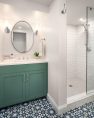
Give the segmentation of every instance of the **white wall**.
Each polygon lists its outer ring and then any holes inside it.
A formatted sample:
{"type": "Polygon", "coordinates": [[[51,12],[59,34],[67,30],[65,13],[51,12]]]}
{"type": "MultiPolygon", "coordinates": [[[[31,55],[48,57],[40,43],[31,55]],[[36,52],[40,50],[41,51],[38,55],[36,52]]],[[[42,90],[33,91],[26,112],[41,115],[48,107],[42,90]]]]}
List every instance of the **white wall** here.
{"type": "Polygon", "coordinates": [[[50,58],[49,67],[49,93],[54,99],[57,105],[60,106],[65,105],[67,102],[66,97],[67,99],[67,90],[66,73],[66,59],[67,61],[66,54],[66,40],[67,42],[66,33],[66,14],[61,14],[62,8],[65,1],[66,0],[55,0],[51,6],[50,8],[49,19],[50,28],[51,28],[49,32],[49,35],[47,37],[47,56],[49,60],[50,58]]]}
{"type": "MultiPolygon", "coordinates": [[[[42,37],[43,35],[46,39],[46,47],[47,53],[46,57],[48,58],[48,63],[49,67],[48,69],[49,73],[48,78],[49,76],[48,88],[48,92],[53,99],[57,105],[58,107],[66,104],[67,102],[67,87],[66,70],[67,72],[66,65],[67,61],[66,54],[66,31],[66,14],[61,14],[61,11],[63,7],[65,0],[54,0],[54,1],[50,7],[49,9],[40,5],[32,3],[33,2],[22,0],[20,1],[24,3],[21,3],[17,4],[17,1],[13,0],[15,1],[8,0],[8,5],[4,3],[5,4],[0,4],[0,9],[3,9],[1,10],[0,11],[0,18],[3,23],[2,24],[2,28],[5,24],[5,20],[6,22],[7,20],[12,27],[17,21],[22,19],[23,20],[29,21],[34,30],[37,30],[38,28],[39,32],[42,32],[42,37]],[[41,11],[36,11],[39,10],[41,11]],[[13,17],[10,17],[11,16],[13,17]]],[[[3,52],[4,54],[8,54],[12,53],[16,54],[16,53],[11,44],[10,35],[11,34],[5,34],[4,32],[3,45],[3,52]]],[[[35,41],[39,39],[37,37],[35,41]]],[[[31,55],[31,52],[30,53],[31,55]]]]}
{"type": "MultiPolygon", "coordinates": [[[[11,33],[7,34],[4,31],[5,27],[7,26],[12,30],[13,27],[15,23],[19,21],[20,20],[25,20],[30,23],[34,31],[39,30],[39,34],[41,31],[45,26],[45,24],[48,20],[48,9],[45,5],[45,7],[39,4],[31,2],[32,1],[28,1],[22,0],[18,2],[22,2],[18,4],[15,3],[18,3],[14,0],[13,2],[10,0],[8,0],[7,3],[2,2],[1,4],[0,2],[0,21],[1,29],[3,33],[3,40],[2,38],[3,45],[2,43],[3,51],[3,55],[10,55],[12,53],[15,55],[13,56],[17,55],[21,55],[20,53],[16,52],[12,45],[11,44],[11,33]],[[19,6],[19,4],[24,4],[21,6],[19,6]]],[[[39,38],[35,36],[35,38],[34,43],[35,41],[32,51],[28,53],[28,54],[32,55],[35,51],[38,46],[38,44],[36,47],[36,38],[39,38]]]]}
{"type": "Polygon", "coordinates": [[[83,26],[78,26],[68,25],[67,32],[67,76],[68,92],[68,97],[70,97],[74,95],[80,94],[86,92],[86,45],[85,47],[86,41],[86,32],[83,26]],[[69,85],[73,85],[73,88],[70,88],[69,85]]]}
{"type": "Polygon", "coordinates": [[[2,38],[3,40],[2,30],[0,28],[0,58],[2,58],[2,47],[3,49],[2,44],[2,38]]]}
{"type": "Polygon", "coordinates": [[[67,15],[68,19],[67,20],[68,24],[77,25],[81,24],[80,18],[86,19],[86,8],[89,7],[93,7],[94,9],[94,0],[66,0],[68,1],[67,4],[67,11],[68,17],[67,15]]]}

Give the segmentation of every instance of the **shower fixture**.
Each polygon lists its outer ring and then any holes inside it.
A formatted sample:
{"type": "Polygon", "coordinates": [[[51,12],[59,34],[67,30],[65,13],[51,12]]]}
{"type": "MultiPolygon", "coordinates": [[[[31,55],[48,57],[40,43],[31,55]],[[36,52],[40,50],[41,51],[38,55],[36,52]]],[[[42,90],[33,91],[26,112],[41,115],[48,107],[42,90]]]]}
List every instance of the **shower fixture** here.
{"type": "Polygon", "coordinates": [[[66,5],[64,2],[64,7],[62,11],[60,12],[63,14],[65,14],[67,12],[66,5]]]}
{"type": "Polygon", "coordinates": [[[86,23],[84,23],[80,25],[83,26],[86,32],[87,30],[88,32],[88,28],[90,25],[86,23]]]}
{"type": "Polygon", "coordinates": [[[88,26],[90,25],[87,24],[82,24],[82,25],[84,28],[86,32],[88,30],[88,26]]]}
{"type": "Polygon", "coordinates": [[[94,9],[90,7],[90,10],[94,9]]]}
{"type": "Polygon", "coordinates": [[[80,18],[79,20],[82,26],[84,27],[85,31],[89,30],[88,29],[88,24],[86,23],[86,19],[84,18],[80,18]]]}

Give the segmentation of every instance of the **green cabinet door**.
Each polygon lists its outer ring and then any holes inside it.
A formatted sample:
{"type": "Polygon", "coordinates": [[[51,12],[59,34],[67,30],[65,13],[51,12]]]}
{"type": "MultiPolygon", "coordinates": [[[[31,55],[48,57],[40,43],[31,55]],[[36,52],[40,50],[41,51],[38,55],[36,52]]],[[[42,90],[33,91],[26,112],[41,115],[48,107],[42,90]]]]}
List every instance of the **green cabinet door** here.
{"type": "Polygon", "coordinates": [[[26,85],[27,91],[26,90],[27,96],[26,94],[27,100],[37,99],[35,98],[37,98],[45,96],[44,95],[44,83],[45,79],[44,76],[44,72],[37,72],[33,73],[28,73],[27,78],[27,87],[26,85]]]}
{"type": "Polygon", "coordinates": [[[24,93],[25,85],[24,87],[25,82],[24,84],[25,75],[24,74],[16,73],[15,74],[11,74],[3,76],[3,98],[4,96],[3,101],[6,107],[7,106],[12,105],[16,103],[16,104],[24,101],[25,100],[24,93]]]}
{"type": "Polygon", "coordinates": [[[48,90],[48,70],[44,71],[44,77],[43,75],[44,82],[44,86],[43,90],[44,92],[44,96],[47,96],[48,90]]]}
{"type": "Polygon", "coordinates": [[[0,79],[0,108],[4,106],[3,95],[3,79],[0,79]]]}

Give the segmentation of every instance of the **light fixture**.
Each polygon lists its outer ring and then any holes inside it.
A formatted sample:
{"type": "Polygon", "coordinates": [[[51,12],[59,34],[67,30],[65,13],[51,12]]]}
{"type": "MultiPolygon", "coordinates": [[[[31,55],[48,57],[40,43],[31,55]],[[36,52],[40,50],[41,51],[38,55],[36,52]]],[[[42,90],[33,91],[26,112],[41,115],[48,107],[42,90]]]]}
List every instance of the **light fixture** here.
{"type": "Polygon", "coordinates": [[[35,33],[36,37],[38,34],[38,30],[36,30],[35,33]]]}
{"type": "Polygon", "coordinates": [[[11,29],[11,23],[10,25],[9,21],[5,20],[4,23],[3,27],[4,25],[4,32],[6,33],[10,33],[11,29]]]}
{"type": "Polygon", "coordinates": [[[9,30],[8,25],[5,29],[5,33],[10,33],[10,28],[9,30]]]}

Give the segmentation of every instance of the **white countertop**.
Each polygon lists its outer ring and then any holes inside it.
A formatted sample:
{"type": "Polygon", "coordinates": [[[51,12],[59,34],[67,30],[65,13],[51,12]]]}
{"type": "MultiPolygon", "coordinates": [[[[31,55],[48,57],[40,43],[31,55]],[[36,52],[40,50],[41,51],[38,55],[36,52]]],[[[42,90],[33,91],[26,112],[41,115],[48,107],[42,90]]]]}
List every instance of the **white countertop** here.
{"type": "Polygon", "coordinates": [[[1,60],[0,62],[0,66],[13,65],[27,64],[31,64],[40,63],[44,63],[48,62],[47,59],[25,59],[21,60],[15,59],[8,59],[4,60],[1,60]]]}

